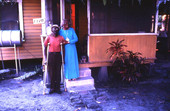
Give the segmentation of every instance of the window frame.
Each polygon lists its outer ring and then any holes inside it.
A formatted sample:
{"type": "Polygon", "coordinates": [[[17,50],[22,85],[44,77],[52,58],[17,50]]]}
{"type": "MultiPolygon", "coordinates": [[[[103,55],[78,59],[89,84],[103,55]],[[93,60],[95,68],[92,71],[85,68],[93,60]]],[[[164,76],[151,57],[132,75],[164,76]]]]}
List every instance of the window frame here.
{"type": "Polygon", "coordinates": [[[19,20],[21,33],[22,39],[22,41],[25,41],[24,33],[24,29],[23,18],[23,11],[22,0],[17,0],[18,4],[19,14],[19,20]]]}
{"type": "Polygon", "coordinates": [[[157,7],[158,4],[156,4],[156,10],[155,17],[155,21],[154,26],[155,24],[154,32],[152,33],[96,33],[94,34],[90,32],[90,27],[91,29],[90,24],[91,24],[90,21],[91,21],[90,12],[91,8],[90,10],[91,5],[90,7],[91,3],[91,0],[87,0],[87,11],[88,25],[88,35],[91,36],[104,36],[119,35],[158,35],[157,32],[158,17],[158,7],[157,9],[158,5],[157,7]]]}

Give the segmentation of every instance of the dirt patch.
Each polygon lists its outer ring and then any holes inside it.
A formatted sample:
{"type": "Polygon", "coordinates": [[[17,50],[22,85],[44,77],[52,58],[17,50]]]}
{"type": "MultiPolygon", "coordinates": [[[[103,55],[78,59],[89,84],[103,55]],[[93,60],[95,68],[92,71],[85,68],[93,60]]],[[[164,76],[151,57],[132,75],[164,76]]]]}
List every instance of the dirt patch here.
{"type": "MultiPolygon", "coordinates": [[[[3,75],[3,79],[0,80],[0,110],[3,111],[115,111],[170,111],[170,80],[169,71],[170,67],[168,64],[170,63],[169,59],[163,59],[155,61],[157,62],[153,67],[152,73],[149,77],[142,80],[135,84],[125,84],[120,81],[110,81],[104,84],[102,82],[98,82],[95,77],[95,84],[96,90],[76,93],[71,93],[65,92],[62,85],[62,94],[58,94],[56,93],[43,95],[42,78],[42,73],[40,72],[35,75],[24,80],[17,80],[13,79],[15,74],[14,72],[7,74],[3,75]],[[6,78],[9,76],[11,77],[6,78]]],[[[23,72],[30,71],[35,71],[35,67],[41,67],[41,62],[30,61],[32,62],[28,63],[27,61],[25,65],[23,62],[23,72]]],[[[2,79],[2,74],[1,77],[2,79]]]]}

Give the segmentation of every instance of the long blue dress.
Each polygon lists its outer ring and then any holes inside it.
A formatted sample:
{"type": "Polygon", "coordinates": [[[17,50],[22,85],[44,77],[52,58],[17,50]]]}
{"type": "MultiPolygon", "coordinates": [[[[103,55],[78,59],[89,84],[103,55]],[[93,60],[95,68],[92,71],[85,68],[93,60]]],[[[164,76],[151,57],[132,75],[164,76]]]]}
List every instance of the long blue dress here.
{"type": "Polygon", "coordinates": [[[79,77],[79,68],[78,57],[77,53],[76,44],[75,44],[78,40],[78,38],[73,28],[70,28],[66,30],[61,29],[59,32],[60,35],[64,37],[65,41],[67,37],[68,39],[69,37],[69,41],[70,43],[65,45],[65,59],[64,57],[65,61],[64,68],[65,78],[68,79],[74,79],[79,77]]]}

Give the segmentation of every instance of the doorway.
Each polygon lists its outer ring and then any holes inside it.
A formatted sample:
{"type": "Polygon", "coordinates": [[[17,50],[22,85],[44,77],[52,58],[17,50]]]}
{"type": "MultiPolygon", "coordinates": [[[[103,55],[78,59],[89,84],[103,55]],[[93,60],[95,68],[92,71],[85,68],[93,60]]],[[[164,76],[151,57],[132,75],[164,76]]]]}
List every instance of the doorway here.
{"type": "Polygon", "coordinates": [[[84,63],[88,61],[87,52],[87,45],[88,31],[88,27],[87,10],[87,0],[65,0],[65,17],[66,19],[70,19],[71,21],[72,26],[74,29],[78,37],[79,41],[76,43],[79,60],[79,63],[84,63]]]}

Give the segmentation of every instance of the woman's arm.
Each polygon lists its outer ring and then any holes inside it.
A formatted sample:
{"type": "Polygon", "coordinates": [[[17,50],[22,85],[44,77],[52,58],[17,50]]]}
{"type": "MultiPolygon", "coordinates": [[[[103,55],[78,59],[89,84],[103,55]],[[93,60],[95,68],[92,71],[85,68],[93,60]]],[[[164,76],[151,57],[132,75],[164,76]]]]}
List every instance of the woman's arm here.
{"type": "Polygon", "coordinates": [[[71,29],[73,36],[72,34],[73,38],[73,40],[72,38],[69,42],[72,44],[76,43],[78,40],[77,34],[75,32],[73,28],[70,28],[70,31],[71,29]]]}

